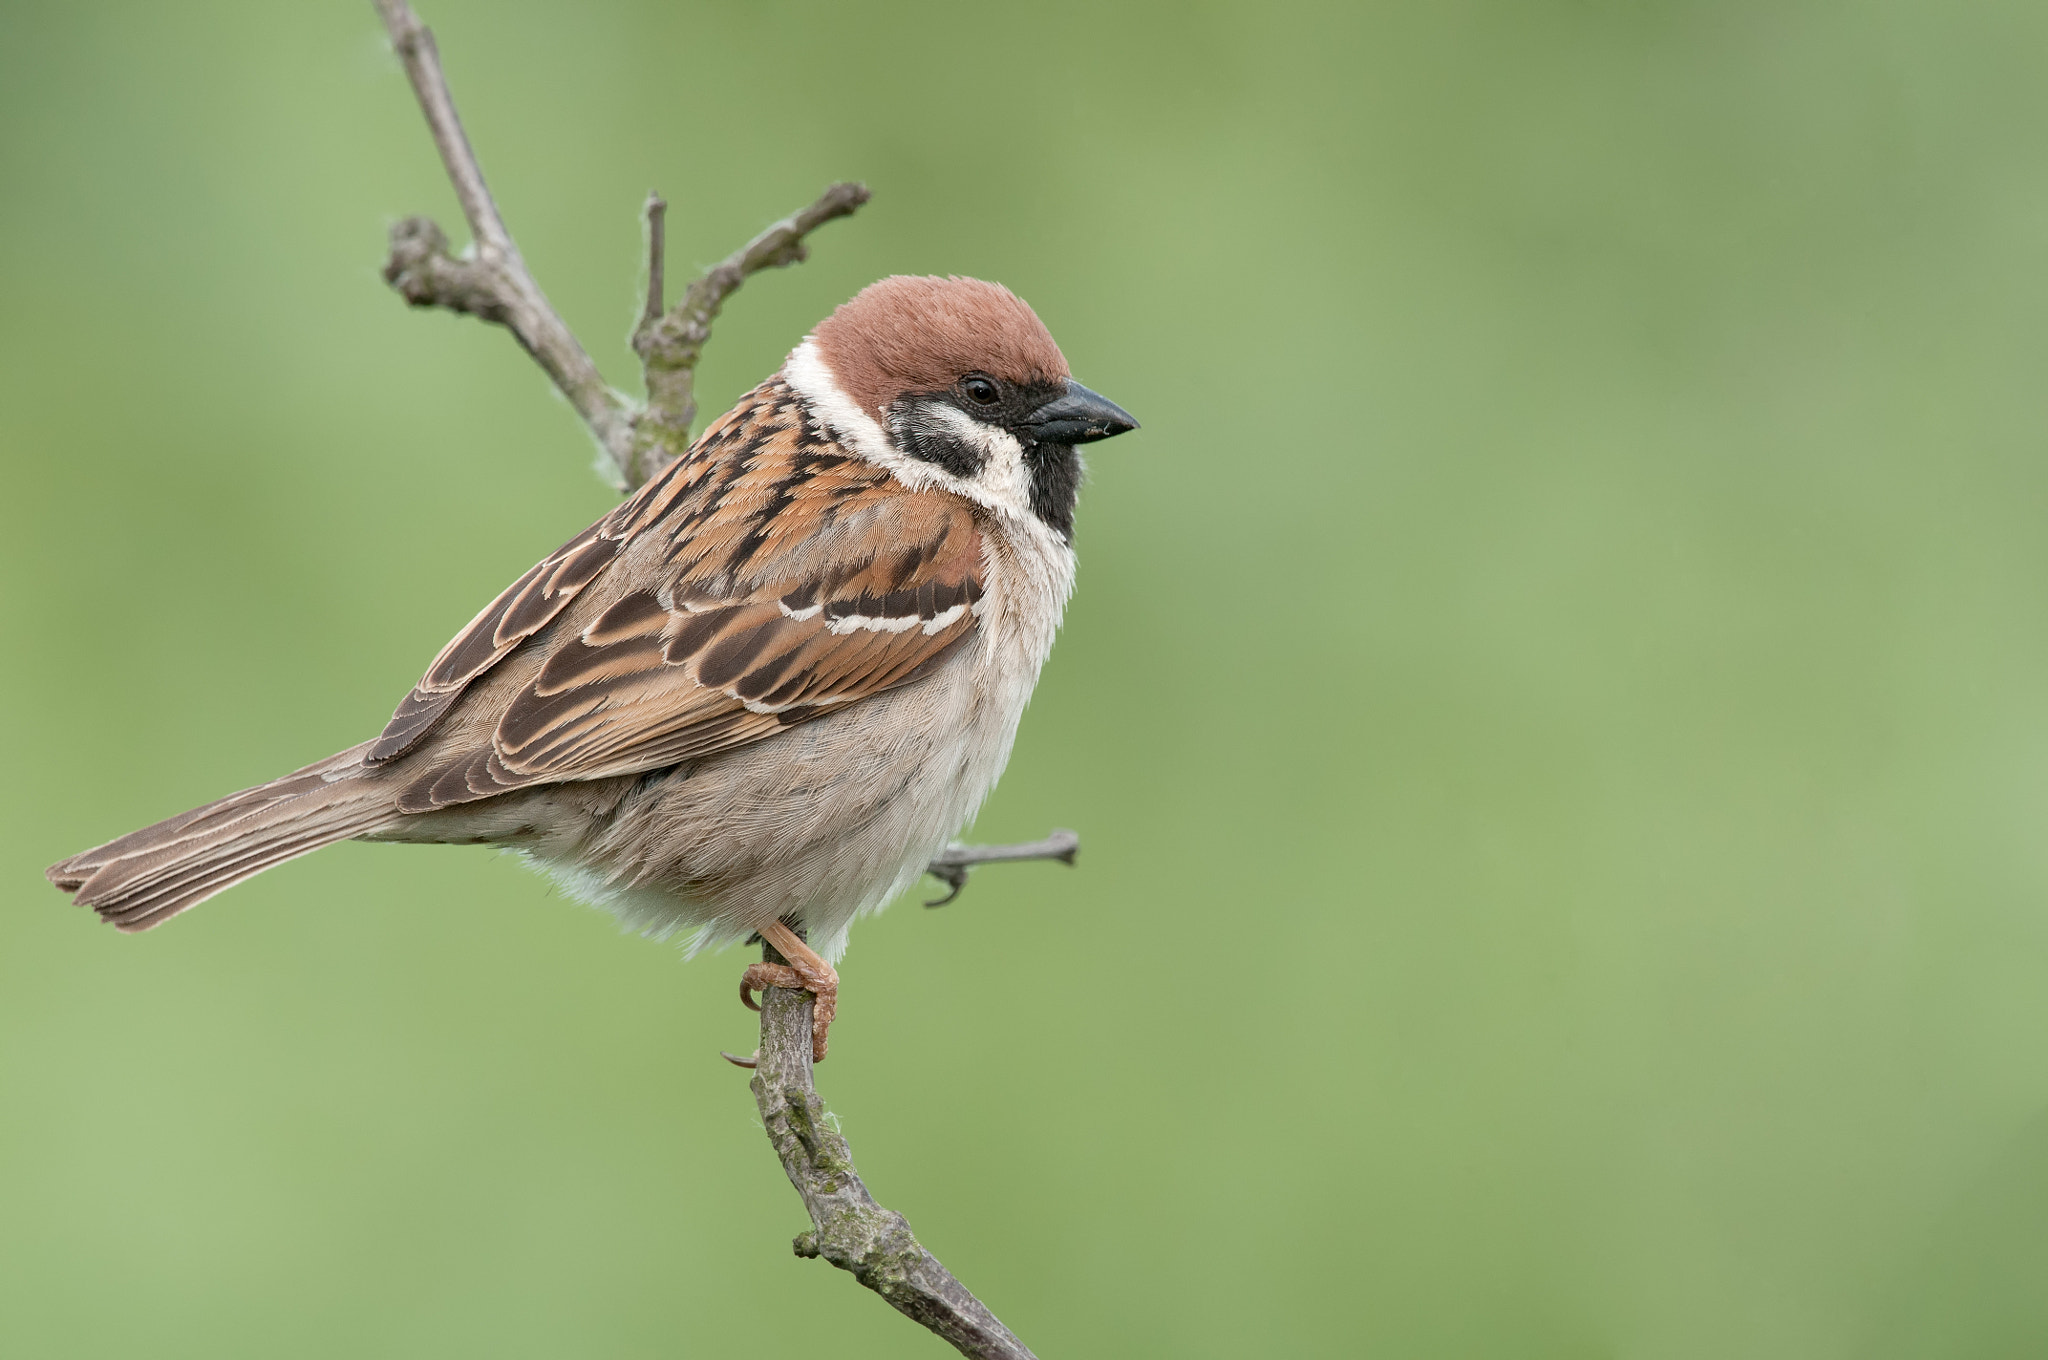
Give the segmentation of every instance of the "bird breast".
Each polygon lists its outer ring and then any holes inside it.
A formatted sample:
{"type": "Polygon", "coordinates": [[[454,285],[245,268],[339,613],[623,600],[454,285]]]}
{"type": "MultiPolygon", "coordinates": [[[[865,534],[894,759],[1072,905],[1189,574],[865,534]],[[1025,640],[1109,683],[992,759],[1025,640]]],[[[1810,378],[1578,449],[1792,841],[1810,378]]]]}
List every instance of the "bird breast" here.
{"type": "Polygon", "coordinates": [[[655,774],[556,787],[534,795],[550,801],[551,814],[526,820],[540,831],[521,845],[562,885],[652,936],[688,933],[692,950],[738,940],[779,918],[801,922],[814,948],[831,960],[843,951],[850,924],[912,885],[930,860],[972,819],[1005,767],[1022,714],[1052,644],[1074,577],[1074,554],[1042,524],[1004,519],[982,526],[987,580],[974,635],[925,679],[881,694],[758,743],[655,774]]]}

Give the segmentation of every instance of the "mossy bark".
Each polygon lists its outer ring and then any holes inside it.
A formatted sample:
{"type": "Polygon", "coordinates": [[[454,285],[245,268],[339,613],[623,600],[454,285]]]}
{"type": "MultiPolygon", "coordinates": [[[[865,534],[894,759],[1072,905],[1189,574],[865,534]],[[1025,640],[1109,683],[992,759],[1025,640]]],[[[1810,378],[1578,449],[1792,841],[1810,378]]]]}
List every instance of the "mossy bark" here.
{"type": "MultiPolygon", "coordinates": [[[[792,1243],[797,1256],[823,1259],[848,1272],[904,1314],[953,1344],[963,1355],[1001,1360],[1032,1360],[1032,1353],[921,1244],[902,1215],[877,1204],[858,1175],[848,1143],[834,1125],[814,1087],[811,1054],[811,996],[806,992],[769,988],[762,996],[761,1040],[752,1087],[766,1132],[814,1225],[792,1243]]],[[[786,962],[765,943],[762,956],[768,962],[786,962]]]]}

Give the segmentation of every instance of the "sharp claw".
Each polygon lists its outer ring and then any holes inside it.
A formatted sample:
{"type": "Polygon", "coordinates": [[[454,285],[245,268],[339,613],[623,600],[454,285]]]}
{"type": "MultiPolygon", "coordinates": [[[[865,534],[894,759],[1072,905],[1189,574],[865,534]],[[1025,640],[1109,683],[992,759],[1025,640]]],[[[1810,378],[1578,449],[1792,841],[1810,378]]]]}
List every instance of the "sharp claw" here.
{"type": "Polygon", "coordinates": [[[968,877],[968,869],[964,866],[953,866],[943,870],[928,867],[927,872],[949,885],[949,891],[940,899],[925,901],[922,905],[928,908],[934,908],[946,905],[958,897],[966,884],[968,877]]]}
{"type": "Polygon", "coordinates": [[[762,1008],[753,998],[753,991],[775,987],[794,989],[802,986],[801,976],[788,967],[758,963],[749,967],[742,975],[740,982],[740,999],[747,1008],[757,1012],[762,1008]]]}
{"type": "Polygon", "coordinates": [[[743,1058],[722,1050],[720,1052],[720,1056],[735,1066],[751,1070],[757,1067],[759,1056],[758,1048],[752,1056],[743,1058]]]}

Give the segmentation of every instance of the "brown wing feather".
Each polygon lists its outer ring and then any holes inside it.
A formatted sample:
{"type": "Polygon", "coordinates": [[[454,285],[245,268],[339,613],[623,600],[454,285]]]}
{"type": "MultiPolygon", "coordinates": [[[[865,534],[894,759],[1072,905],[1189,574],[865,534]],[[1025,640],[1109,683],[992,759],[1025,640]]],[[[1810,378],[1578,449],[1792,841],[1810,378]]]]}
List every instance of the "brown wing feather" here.
{"type": "Polygon", "coordinates": [[[417,746],[441,720],[468,686],[559,614],[617,556],[625,535],[617,530],[615,511],[527,572],[481,612],[444,647],[368,751],[366,764],[387,763],[417,746]]]}
{"type": "Polygon", "coordinates": [[[910,492],[878,469],[847,456],[804,417],[793,393],[778,380],[762,386],[649,487],[508,591],[448,648],[418,689],[449,709],[466,686],[544,628],[545,659],[522,685],[487,691],[500,709],[487,743],[433,750],[412,735],[399,750],[418,748],[423,768],[400,795],[400,810],[414,812],[479,799],[531,784],[608,776],[658,768],[750,742],[925,675],[973,632],[982,588],[981,538],[972,505],[945,492],[910,492]],[[573,599],[596,574],[581,575],[587,546],[606,541],[621,581],[573,599]]]}

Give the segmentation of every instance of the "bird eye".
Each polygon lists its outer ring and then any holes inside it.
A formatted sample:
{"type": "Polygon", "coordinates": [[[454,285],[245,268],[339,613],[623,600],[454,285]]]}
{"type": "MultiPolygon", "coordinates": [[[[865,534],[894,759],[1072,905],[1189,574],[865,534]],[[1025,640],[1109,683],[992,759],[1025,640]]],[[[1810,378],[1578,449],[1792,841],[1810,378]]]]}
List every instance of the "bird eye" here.
{"type": "Polygon", "coordinates": [[[990,378],[980,375],[971,375],[962,382],[962,389],[970,400],[981,406],[991,406],[998,402],[1000,394],[996,383],[990,378]]]}

